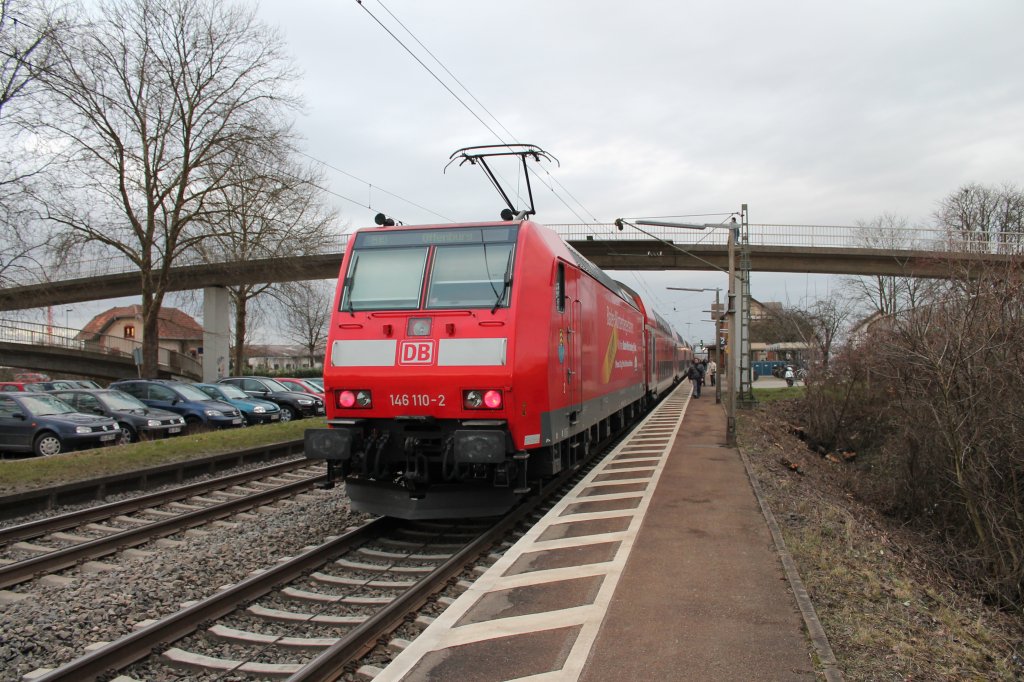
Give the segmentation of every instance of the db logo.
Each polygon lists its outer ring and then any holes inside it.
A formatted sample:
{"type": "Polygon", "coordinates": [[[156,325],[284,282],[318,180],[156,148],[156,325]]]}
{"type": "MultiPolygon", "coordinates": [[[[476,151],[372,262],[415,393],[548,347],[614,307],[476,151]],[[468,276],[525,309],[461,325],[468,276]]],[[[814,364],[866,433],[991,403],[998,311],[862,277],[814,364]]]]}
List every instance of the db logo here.
{"type": "Polygon", "coordinates": [[[434,341],[403,341],[400,346],[399,353],[399,364],[406,365],[417,365],[432,364],[434,355],[434,341]]]}

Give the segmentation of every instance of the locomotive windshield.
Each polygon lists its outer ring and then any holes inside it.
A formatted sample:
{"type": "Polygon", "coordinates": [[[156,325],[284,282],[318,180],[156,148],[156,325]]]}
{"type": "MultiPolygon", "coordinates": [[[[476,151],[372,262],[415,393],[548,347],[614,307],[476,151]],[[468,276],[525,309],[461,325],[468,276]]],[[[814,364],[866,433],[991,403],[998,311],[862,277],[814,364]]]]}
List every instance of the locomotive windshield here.
{"type": "Polygon", "coordinates": [[[496,308],[508,304],[517,227],[462,228],[359,233],[354,241],[353,252],[345,278],[341,304],[341,311],[381,310],[471,308],[496,308]]]}

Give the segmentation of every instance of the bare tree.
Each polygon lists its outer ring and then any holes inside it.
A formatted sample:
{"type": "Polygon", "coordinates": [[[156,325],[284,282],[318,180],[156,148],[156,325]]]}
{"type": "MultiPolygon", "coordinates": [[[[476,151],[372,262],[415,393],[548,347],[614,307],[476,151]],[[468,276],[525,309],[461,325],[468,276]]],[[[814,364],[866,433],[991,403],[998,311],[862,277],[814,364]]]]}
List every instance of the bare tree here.
{"type": "MultiPolygon", "coordinates": [[[[334,231],[337,215],[325,202],[319,187],[322,177],[320,170],[297,163],[288,137],[282,133],[274,149],[249,150],[249,155],[233,158],[224,174],[229,181],[211,200],[217,202],[218,210],[214,213],[221,217],[219,230],[210,230],[215,235],[198,247],[204,261],[210,262],[241,261],[317,253],[338,242],[334,231]]],[[[270,283],[228,286],[234,309],[233,362],[236,368],[244,367],[244,353],[247,345],[249,304],[270,289],[270,283]]]]}
{"type": "MultiPolygon", "coordinates": [[[[879,313],[883,315],[892,315],[915,306],[918,302],[928,283],[920,278],[901,276],[877,275],[869,277],[850,277],[845,280],[848,288],[870,313],[879,313]]],[[[905,217],[884,212],[869,221],[858,221],[858,240],[865,248],[891,250],[907,248],[910,242],[909,220],[905,217]]]]}
{"type": "Polygon", "coordinates": [[[8,104],[31,95],[41,76],[52,64],[56,45],[68,27],[68,20],[64,12],[37,0],[0,0],[0,121],[7,115],[8,104]]]}
{"type": "Polygon", "coordinates": [[[62,11],[35,0],[0,0],[0,146],[0,232],[0,285],[18,284],[42,275],[46,270],[38,259],[43,256],[48,236],[38,223],[32,224],[31,196],[27,186],[45,166],[44,157],[32,148],[30,132],[37,117],[40,77],[50,67],[57,44],[68,28],[69,20],[62,11]]]}
{"type": "Polygon", "coordinates": [[[1024,191],[1010,184],[994,187],[972,183],[962,187],[940,201],[935,217],[938,225],[946,230],[951,248],[987,251],[993,248],[998,252],[1017,252],[1024,241],[1024,191]]]}
{"type": "Polygon", "coordinates": [[[319,280],[307,282],[284,283],[275,287],[275,296],[281,304],[281,315],[279,329],[282,335],[305,349],[311,360],[323,353],[327,338],[336,284],[334,280],[319,280]]]}
{"type": "Polygon", "coordinates": [[[92,23],[61,47],[59,61],[45,79],[57,102],[46,121],[49,132],[67,146],[67,161],[77,174],[60,178],[48,189],[47,217],[65,229],[64,252],[69,254],[83,245],[98,244],[127,258],[139,270],[142,290],[143,372],[150,376],[156,373],[158,345],[157,314],[163,302],[170,269],[213,234],[231,230],[219,227],[220,194],[238,178],[229,175],[230,161],[249,150],[267,146],[280,135],[287,115],[299,104],[291,91],[295,76],[278,33],[257,21],[254,8],[213,0],[107,0],[98,4],[92,23]]]}
{"type": "Polygon", "coordinates": [[[854,309],[854,303],[837,291],[831,293],[825,298],[814,302],[807,308],[799,311],[809,326],[810,337],[808,341],[813,343],[820,356],[820,361],[823,368],[828,368],[833,350],[837,347],[846,329],[854,309]]]}
{"type": "Polygon", "coordinates": [[[751,321],[751,340],[769,343],[788,342],[807,342],[812,334],[812,324],[803,311],[796,308],[781,306],[771,306],[767,315],[751,321]]]}

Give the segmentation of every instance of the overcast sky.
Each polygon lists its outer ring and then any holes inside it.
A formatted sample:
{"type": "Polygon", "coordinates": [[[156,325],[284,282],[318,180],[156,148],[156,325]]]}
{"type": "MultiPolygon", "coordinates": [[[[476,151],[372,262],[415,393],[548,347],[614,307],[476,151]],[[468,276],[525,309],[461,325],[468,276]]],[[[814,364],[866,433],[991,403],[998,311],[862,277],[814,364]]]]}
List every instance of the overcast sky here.
{"type": "MultiPolygon", "coordinates": [[[[1018,182],[1024,138],[1024,51],[1019,47],[1024,5],[1020,0],[862,2],[720,1],[521,0],[501,3],[478,0],[363,0],[263,0],[259,13],[279,28],[304,74],[300,85],[308,108],[298,123],[312,156],[436,213],[394,199],[340,173],[329,171],[330,189],[409,222],[490,219],[502,206],[477,168],[442,169],[450,153],[459,147],[515,140],[539,145],[562,161],[550,171],[579,202],[536,188],[538,218],[547,223],[610,221],[616,217],[730,211],[747,202],[752,223],[848,224],[887,211],[925,219],[938,199],[967,182],[1018,182]],[[384,22],[502,137],[500,141],[373,19],[384,22]],[[468,88],[469,96],[415,41],[419,40],[468,88]]],[[[344,215],[357,225],[370,223],[374,211],[339,199],[344,215]]]]}
{"type": "MultiPolygon", "coordinates": [[[[345,172],[328,169],[327,187],[352,201],[334,197],[349,227],[369,226],[378,209],[407,223],[495,219],[503,205],[478,168],[454,166],[441,173],[450,153],[463,146],[513,141],[536,144],[556,156],[562,165],[547,164],[557,196],[540,184],[534,187],[537,219],[545,223],[610,222],[615,218],[733,212],[746,202],[752,223],[849,225],[887,211],[926,223],[938,200],[967,182],[1021,184],[1021,156],[1024,149],[1024,51],[1019,47],[1024,5],[1020,0],[784,1],[521,0],[501,3],[478,0],[333,0],[262,0],[259,15],[280,28],[301,70],[306,111],[297,123],[312,156],[345,172]],[[376,16],[472,109],[473,114],[377,23],[376,16]]],[[[706,335],[697,320],[713,295],[667,292],[663,286],[726,287],[724,275],[645,272],[641,278],[677,326],[692,321],[692,336],[706,335]]],[[[831,285],[823,277],[753,275],[754,297],[796,303],[831,285]]]]}
{"type": "MultiPolygon", "coordinates": [[[[623,0],[386,0],[263,0],[258,13],[269,24],[278,26],[303,74],[299,86],[307,107],[297,123],[309,155],[329,165],[326,183],[349,229],[369,225],[378,210],[408,224],[496,219],[503,204],[478,168],[454,166],[442,172],[450,154],[459,147],[515,141],[541,146],[561,162],[542,166],[554,177],[557,196],[540,184],[534,187],[537,219],[544,223],[608,222],[623,217],[729,213],[748,203],[751,223],[848,225],[888,212],[927,222],[938,200],[968,182],[1021,185],[1021,154],[1024,149],[1024,52],[1019,45],[1024,9],[1022,0],[729,1],[623,0]],[[472,109],[473,114],[373,19],[379,19],[472,109]]],[[[665,286],[726,287],[724,275],[675,272],[620,276],[651,298],[690,339],[712,338],[705,310],[714,295],[665,291],[665,286]]],[[[753,296],[796,304],[821,294],[835,282],[822,276],[753,274],[753,296]]],[[[510,168],[502,174],[514,183],[517,176],[510,168]]]]}

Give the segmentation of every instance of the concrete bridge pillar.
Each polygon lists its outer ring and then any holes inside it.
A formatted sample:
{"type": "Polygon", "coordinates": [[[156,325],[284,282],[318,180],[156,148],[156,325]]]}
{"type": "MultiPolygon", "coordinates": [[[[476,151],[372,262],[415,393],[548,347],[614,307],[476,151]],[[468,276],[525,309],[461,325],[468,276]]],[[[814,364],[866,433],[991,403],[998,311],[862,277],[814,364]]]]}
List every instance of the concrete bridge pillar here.
{"type": "Polygon", "coordinates": [[[204,287],[203,308],[203,343],[202,374],[204,383],[214,382],[228,375],[230,354],[230,301],[228,289],[218,286],[204,287]]]}

